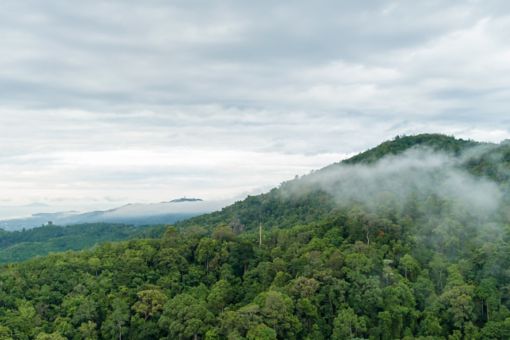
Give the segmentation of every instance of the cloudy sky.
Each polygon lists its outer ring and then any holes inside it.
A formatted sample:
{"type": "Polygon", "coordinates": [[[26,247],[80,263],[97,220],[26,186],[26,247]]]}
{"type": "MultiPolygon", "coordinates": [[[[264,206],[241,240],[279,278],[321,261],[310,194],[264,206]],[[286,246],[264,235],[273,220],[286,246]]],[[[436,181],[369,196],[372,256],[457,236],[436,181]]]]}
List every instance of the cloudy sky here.
{"type": "Polygon", "coordinates": [[[129,202],[155,202],[182,196],[196,196],[212,200],[236,197],[266,189],[298,174],[304,174],[402,133],[441,132],[467,138],[497,142],[510,137],[510,2],[502,0],[430,1],[228,1],[109,1],[5,0],[0,2],[0,206],[42,203],[57,207],[110,207],[129,202]]]}

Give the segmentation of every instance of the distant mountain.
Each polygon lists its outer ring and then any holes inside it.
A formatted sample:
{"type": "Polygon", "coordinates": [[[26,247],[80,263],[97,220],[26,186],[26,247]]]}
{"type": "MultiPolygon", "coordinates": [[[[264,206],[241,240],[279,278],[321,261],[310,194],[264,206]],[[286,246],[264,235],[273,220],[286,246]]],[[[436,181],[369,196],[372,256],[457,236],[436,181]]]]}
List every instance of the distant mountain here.
{"type": "Polygon", "coordinates": [[[188,198],[185,197],[176,199],[170,201],[170,203],[174,203],[189,202],[196,202],[203,201],[202,199],[196,198],[188,198]]]}
{"type": "Polygon", "coordinates": [[[226,204],[220,201],[214,202],[207,202],[197,198],[180,198],[173,201],[148,204],[137,203],[133,204],[128,204],[117,208],[101,211],[94,211],[82,213],[71,211],[51,213],[38,213],[26,218],[9,219],[0,221],[0,229],[9,230],[15,230],[28,229],[47,224],[68,225],[88,223],[122,223],[136,225],[161,224],[170,224],[205,213],[211,212],[219,209],[226,204]]]}

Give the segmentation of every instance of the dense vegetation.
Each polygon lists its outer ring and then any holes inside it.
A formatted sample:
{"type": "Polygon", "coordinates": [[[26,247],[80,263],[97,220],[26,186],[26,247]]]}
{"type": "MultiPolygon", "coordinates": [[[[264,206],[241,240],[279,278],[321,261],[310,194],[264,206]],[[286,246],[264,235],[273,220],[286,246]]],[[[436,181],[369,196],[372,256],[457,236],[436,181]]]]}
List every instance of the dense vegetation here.
{"type": "Polygon", "coordinates": [[[343,161],[344,164],[373,163],[389,155],[397,155],[402,153],[407,150],[416,146],[427,147],[435,151],[450,153],[455,155],[459,155],[464,151],[469,148],[482,145],[481,144],[470,140],[457,139],[447,136],[439,134],[422,134],[415,136],[397,136],[394,140],[384,142],[375,148],[373,148],[343,161]]]}
{"type": "Polygon", "coordinates": [[[163,231],[163,227],[137,227],[129,225],[115,224],[97,223],[95,224],[87,224],[73,225],[65,227],[53,225],[45,225],[40,227],[27,230],[8,232],[0,229],[0,263],[4,263],[22,261],[33,257],[46,255],[52,252],[60,252],[68,250],[79,250],[91,247],[97,244],[110,241],[123,240],[134,238],[153,237],[160,235],[163,231]]]}
{"type": "MultiPolygon", "coordinates": [[[[264,195],[250,197],[219,212],[198,217],[166,229],[162,237],[105,244],[88,251],[52,255],[5,267],[0,273],[0,339],[114,339],[355,339],[510,339],[510,220],[506,193],[509,155],[509,144],[485,145],[430,135],[426,137],[402,137],[382,146],[394,155],[419,145],[437,144],[433,149],[440,150],[459,158],[453,166],[480,179],[485,186],[487,180],[503,192],[496,208],[484,210],[471,209],[474,201],[455,200],[455,196],[442,196],[432,191],[414,192],[401,203],[392,192],[383,192],[372,201],[376,206],[355,202],[339,205],[334,193],[338,187],[331,183],[332,192],[313,185],[313,176],[320,176],[322,171],[286,183],[264,195]]],[[[463,176],[461,186],[470,184],[463,176]]],[[[363,163],[363,153],[355,164],[363,163]]],[[[343,163],[332,168],[350,165],[343,163]]]]}

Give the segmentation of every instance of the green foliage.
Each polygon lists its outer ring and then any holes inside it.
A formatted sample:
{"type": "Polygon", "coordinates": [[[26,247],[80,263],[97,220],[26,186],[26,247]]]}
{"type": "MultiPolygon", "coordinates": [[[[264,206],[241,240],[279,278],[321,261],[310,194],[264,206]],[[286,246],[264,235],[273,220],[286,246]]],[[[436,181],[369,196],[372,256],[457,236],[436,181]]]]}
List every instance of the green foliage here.
{"type": "Polygon", "coordinates": [[[116,224],[96,223],[98,224],[83,224],[64,227],[53,225],[47,225],[40,227],[26,230],[9,232],[0,229],[0,263],[18,262],[29,259],[36,256],[43,256],[53,252],[60,252],[70,250],[79,250],[91,247],[99,243],[136,238],[151,237],[158,236],[164,231],[164,227],[137,227],[128,225],[116,224]]]}
{"type": "Polygon", "coordinates": [[[456,138],[439,134],[419,134],[421,135],[409,136],[398,136],[393,140],[382,143],[378,146],[344,161],[345,164],[373,163],[389,155],[398,155],[412,148],[419,147],[425,147],[435,151],[440,151],[457,155],[469,148],[479,145],[479,143],[470,140],[456,139],[456,138]]]}
{"type": "MultiPolygon", "coordinates": [[[[344,224],[332,224],[329,218],[309,225],[267,231],[267,243],[259,247],[256,233],[244,233],[233,238],[220,238],[204,235],[196,237],[186,232],[173,231],[170,238],[136,240],[99,246],[90,251],[52,255],[4,268],[0,275],[0,320],[2,336],[7,339],[62,337],[67,338],[137,339],[150,338],[215,339],[232,338],[261,339],[344,339],[374,336],[383,339],[404,338],[408,336],[442,338],[464,337],[505,339],[510,329],[508,306],[510,296],[504,288],[508,279],[504,271],[497,275],[488,275],[484,265],[467,267],[464,260],[473,261],[480,254],[467,242],[465,251],[457,258],[444,257],[444,249],[429,246],[419,240],[428,238],[431,229],[425,224],[408,239],[374,238],[369,244],[361,236],[349,234],[344,224]],[[343,234],[340,244],[334,234],[343,234]]],[[[507,243],[498,240],[489,266],[505,268],[508,262],[507,243]]]]}
{"type": "Polygon", "coordinates": [[[207,309],[205,301],[188,294],[181,294],[174,297],[166,306],[163,314],[159,322],[160,327],[164,332],[169,334],[170,338],[189,338],[203,336],[211,327],[214,317],[212,313],[207,309]]]}
{"type": "Polygon", "coordinates": [[[340,310],[337,316],[334,320],[333,325],[334,326],[333,333],[333,339],[350,339],[360,337],[367,331],[366,322],[364,318],[357,315],[352,308],[348,307],[340,310]]]}
{"type": "Polygon", "coordinates": [[[277,339],[277,335],[275,331],[271,328],[267,326],[264,324],[259,324],[254,327],[249,329],[249,330],[246,337],[248,340],[275,340],[277,339]]]}

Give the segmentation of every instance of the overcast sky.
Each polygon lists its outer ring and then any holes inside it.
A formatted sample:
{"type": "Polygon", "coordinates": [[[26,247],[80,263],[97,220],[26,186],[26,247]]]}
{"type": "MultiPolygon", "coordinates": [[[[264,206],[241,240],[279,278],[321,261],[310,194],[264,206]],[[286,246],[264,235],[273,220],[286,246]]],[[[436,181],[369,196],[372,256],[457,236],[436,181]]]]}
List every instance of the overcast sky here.
{"type": "Polygon", "coordinates": [[[0,205],[16,205],[40,202],[61,207],[110,207],[129,202],[156,202],[182,196],[196,196],[211,200],[230,198],[264,190],[298,174],[304,174],[400,134],[440,132],[466,138],[497,142],[510,137],[510,1],[357,1],[130,1],[4,0],[0,2],[0,205]]]}

